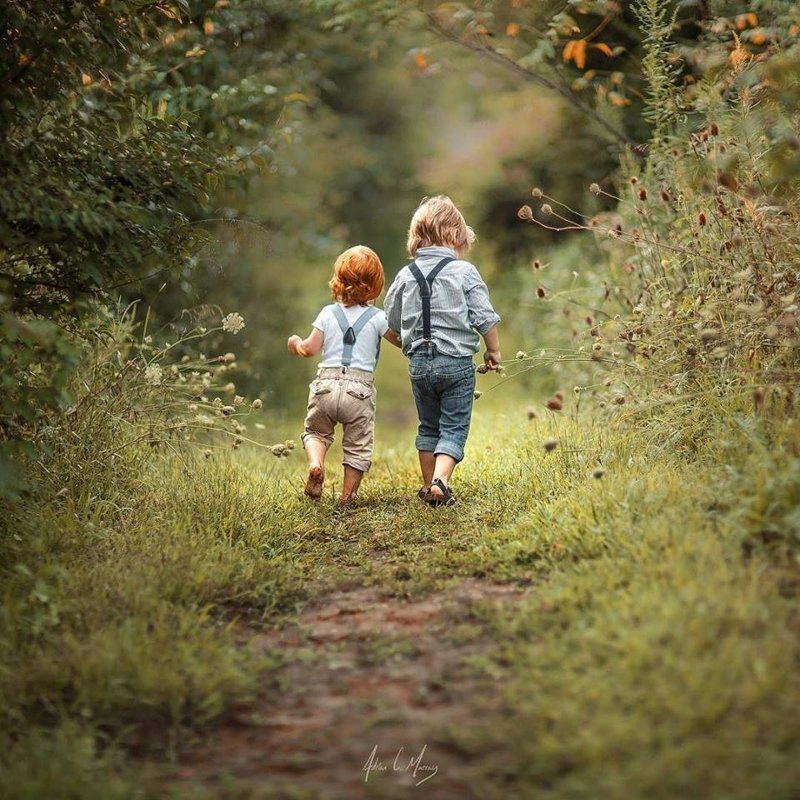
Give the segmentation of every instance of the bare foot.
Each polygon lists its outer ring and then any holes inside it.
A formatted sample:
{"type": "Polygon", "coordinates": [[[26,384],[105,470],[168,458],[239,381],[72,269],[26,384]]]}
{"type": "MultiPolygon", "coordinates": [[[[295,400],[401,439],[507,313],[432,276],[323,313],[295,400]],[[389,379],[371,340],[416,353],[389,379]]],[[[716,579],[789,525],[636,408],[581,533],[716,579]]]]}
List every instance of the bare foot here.
{"type": "Polygon", "coordinates": [[[307,496],[318,502],[322,494],[324,482],[324,471],[321,465],[310,465],[308,470],[307,479],[304,491],[307,496]]]}

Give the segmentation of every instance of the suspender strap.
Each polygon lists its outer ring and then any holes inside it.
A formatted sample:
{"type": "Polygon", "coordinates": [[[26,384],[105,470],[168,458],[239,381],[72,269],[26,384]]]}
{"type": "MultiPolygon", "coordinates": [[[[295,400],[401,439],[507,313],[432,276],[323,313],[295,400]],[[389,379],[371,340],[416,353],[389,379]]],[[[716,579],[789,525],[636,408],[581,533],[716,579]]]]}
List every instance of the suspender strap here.
{"type": "Polygon", "coordinates": [[[431,306],[432,288],[434,280],[445,266],[456,259],[452,257],[445,257],[428,273],[427,277],[424,276],[415,261],[408,265],[410,270],[416,281],[419,287],[422,304],[423,339],[427,341],[431,341],[431,306]]]}
{"type": "Polygon", "coordinates": [[[343,334],[343,343],[342,366],[349,367],[352,360],[353,349],[358,335],[367,323],[379,311],[374,307],[369,307],[361,314],[351,326],[343,309],[337,304],[333,304],[331,307],[341,330],[343,334]]]}

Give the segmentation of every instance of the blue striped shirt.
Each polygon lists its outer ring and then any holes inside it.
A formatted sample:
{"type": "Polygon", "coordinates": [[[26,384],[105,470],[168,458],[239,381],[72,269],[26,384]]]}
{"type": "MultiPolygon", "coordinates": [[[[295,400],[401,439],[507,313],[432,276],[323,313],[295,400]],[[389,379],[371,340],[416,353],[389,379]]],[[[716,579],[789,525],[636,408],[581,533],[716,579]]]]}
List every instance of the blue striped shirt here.
{"type": "MultiPolygon", "coordinates": [[[[433,282],[431,305],[431,335],[440,353],[458,357],[470,357],[479,350],[480,343],[479,336],[484,334],[500,321],[490,302],[487,286],[474,265],[467,261],[459,259],[452,249],[439,246],[419,248],[415,260],[424,277],[446,256],[458,259],[446,265],[433,282]]],[[[404,354],[409,355],[423,342],[422,303],[418,284],[406,265],[397,275],[387,293],[384,305],[389,327],[400,336],[404,354]]]]}

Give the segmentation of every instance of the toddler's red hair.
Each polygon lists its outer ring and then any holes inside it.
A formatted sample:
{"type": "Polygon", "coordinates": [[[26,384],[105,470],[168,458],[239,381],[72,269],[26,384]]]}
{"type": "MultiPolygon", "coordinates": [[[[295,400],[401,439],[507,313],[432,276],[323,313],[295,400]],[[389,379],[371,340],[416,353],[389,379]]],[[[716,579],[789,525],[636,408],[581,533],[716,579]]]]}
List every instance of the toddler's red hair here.
{"type": "Polygon", "coordinates": [[[357,245],[343,252],[336,260],[329,285],[334,300],[348,306],[363,304],[375,299],[382,293],[385,282],[384,269],[379,257],[371,248],[361,245],[357,245]]]}

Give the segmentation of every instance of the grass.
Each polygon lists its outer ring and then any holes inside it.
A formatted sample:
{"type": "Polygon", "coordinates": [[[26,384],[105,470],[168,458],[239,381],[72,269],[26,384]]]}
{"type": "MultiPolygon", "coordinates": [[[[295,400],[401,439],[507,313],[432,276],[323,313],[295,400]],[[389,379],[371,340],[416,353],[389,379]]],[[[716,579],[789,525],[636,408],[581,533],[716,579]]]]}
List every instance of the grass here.
{"type": "MultiPolygon", "coordinates": [[[[380,451],[357,506],[340,512],[329,498],[315,508],[301,498],[302,452],[282,461],[256,451],[220,452],[210,459],[131,460],[136,469],[74,482],[65,493],[47,483],[25,508],[8,508],[2,546],[0,690],[4,735],[0,784],[7,797],[178,797],[182,791],[160,776],[160,764],[237,704],[251,699],[287,655],[243,643],[241,623],[268,627],[293,618],[306,600],[333,587],[366,584],[400,598],[424,595],[470,576],[531,586],[525,600],[505,605],[475,603],[466,628],[454,621],[454,635],[476,626],[496,644],[471,665],[478,675],[495,677],[503,714],[475,714],[475,724],[447,736],[482,767],[481,797],[526,797],[546,791],[557,797],[789,797],[800,778],[800,681],[796,596],[800,583],[797,542],[800,436],[796,422],[771,423],[747,415],[732,398],[719,399],[715,425],[691,450],[660,445],[636,419],[612,424],[588,410],[577,419],[548,412],[528,423],[522,403],[492,392],[478,404],[469,455],[457,476],[458,507],[435,512],[410,501],[418,484],[411,438],[379,427],[380,451]],[[560,446],[546,454],[540,442],[555,435],[560,446]]],[[[368,649],[371,662],[393,657],[402,644],[377,638],[368,649]]]]}

